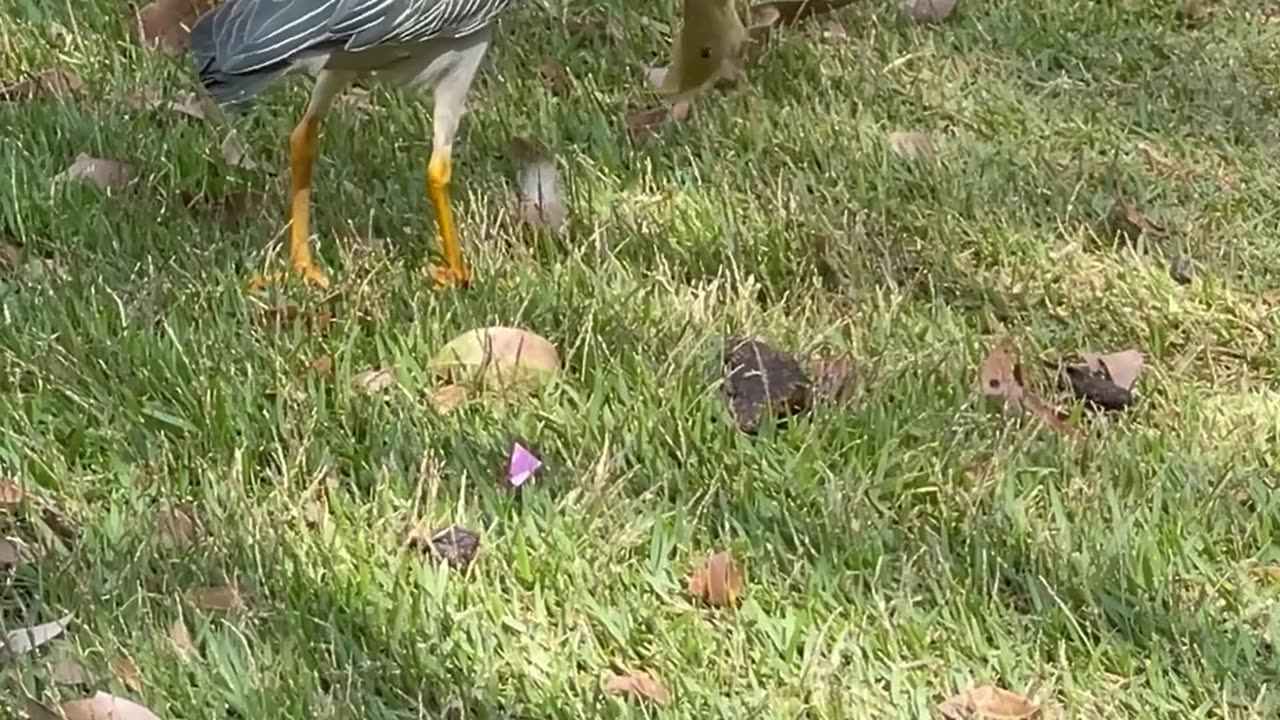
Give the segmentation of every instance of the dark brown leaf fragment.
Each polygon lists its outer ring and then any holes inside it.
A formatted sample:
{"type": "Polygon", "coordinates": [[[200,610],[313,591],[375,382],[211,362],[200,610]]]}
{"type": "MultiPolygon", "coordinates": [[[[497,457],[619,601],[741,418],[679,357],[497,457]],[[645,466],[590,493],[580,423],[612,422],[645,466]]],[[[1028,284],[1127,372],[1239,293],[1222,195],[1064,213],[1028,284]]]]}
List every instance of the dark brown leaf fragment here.
{"type": "Polygon", "coordinates": [[[6,86],[0,87],[0,102],[28,102],[43,96],[68,97],[79,94],[83,88],[83,84],[79,77],[72,73],[59,69],[50,69],[32,75],[6,86]]]}
{"type": "Polygon", "coordinates": [[[810,380],[795,358],[762,341],[738,336],[724,338],[722,359],[724,378],[724,392],[739,428],[751,434],[758,432],[763,417],[770,415],[779,420],[808,410],[811,404],[810,380]]]}
{"type": "Polygon", "coordinates": [[[409,545],[416,549],[428,552],[434,557],[449,564],[456,569],[465,570],[472,564],[479,547],[479,535],[469,530],[455,525],[438,530],[430,538],[425,540],[420,536],[410,536],[409,545]]]}

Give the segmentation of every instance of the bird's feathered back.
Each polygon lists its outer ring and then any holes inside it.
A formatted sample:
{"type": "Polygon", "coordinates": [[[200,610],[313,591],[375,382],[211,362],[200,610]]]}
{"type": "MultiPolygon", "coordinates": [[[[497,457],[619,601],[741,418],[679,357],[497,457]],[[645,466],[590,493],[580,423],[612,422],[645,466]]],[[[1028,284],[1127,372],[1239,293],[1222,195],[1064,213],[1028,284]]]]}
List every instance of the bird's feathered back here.
{"type": "Polygon", "coordinates": [[[251,96],[288,69],[293,58],[307,50],[330,47],[355,52],[383,45],[419,42],[442,37],[461,37],[484,28],[514,0],[227,0],[198,19],[192,29],[190,42],[201,81],[220,103],[251,96]]]}

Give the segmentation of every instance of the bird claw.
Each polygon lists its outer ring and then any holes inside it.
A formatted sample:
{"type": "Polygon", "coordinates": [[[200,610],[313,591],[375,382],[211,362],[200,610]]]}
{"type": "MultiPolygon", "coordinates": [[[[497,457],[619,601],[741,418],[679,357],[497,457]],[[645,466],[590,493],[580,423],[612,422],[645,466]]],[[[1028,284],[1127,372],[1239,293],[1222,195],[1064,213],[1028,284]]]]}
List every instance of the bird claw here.
{"type": "MultiPolygon", "coordinates": [[[[323,289],[327,289],[331,283],[325,273],[312,265],[295,267],[295,272],[300,275],[302,280],[308,284],[323,289]]],[[[287,282],[288,276],[284,273],[273,273],[266,275],[257,272],[249,280],[250,290],[261,291],[272,285],[279,285],[287,282]]]]}
{"type": "Polygon", "coordinates": [[[427,267],[427,273],[433,281],[436,290],[462,289],[469,287],[471,280],[470,274],[465,268],[454,268],[432,264],[427,267]]]}

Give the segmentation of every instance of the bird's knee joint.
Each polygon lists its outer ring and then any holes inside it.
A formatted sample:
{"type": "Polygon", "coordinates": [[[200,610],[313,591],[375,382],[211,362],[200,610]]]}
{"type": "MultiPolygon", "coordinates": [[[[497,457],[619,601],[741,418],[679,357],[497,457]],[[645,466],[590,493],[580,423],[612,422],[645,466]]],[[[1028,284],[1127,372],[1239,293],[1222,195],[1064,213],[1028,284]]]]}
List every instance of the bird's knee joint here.
{"type": "Polygon", "coordinates": [[[290,134],[290,149],[294,156],[301,157],[310,157],[314,152],[314,147],[318,129],[318,122],[313,117],[304,117],[290,134]]]}
{"type": "Polygon", "coordinates": [[[427,179],[430,186],[437,188],[444,188],[449,184],[451,177],[451,163],[449,158],[445,156],[433,155],[428,164],[427,173],[427,179]]]}

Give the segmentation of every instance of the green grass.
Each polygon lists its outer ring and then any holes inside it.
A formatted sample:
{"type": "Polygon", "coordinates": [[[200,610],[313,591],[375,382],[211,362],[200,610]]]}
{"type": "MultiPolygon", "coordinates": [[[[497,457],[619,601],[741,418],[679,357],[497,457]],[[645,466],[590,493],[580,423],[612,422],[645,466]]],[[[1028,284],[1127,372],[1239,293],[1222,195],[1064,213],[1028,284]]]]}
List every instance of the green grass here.
{"type": "Polygon", "coordinates": [[[5,662],[0,715],[18,715],[23,697],[72,698],[85,690],[50,685],[47,666],[57,651],[78,655],[102,688],[173,718],[702,717],[929,718],[937,701],[974,683],[1033,690],[1063,718],[1274,718],[1280,715],[1280,588],[1250,570],[1280,561],[1280,204],[1280,45],[1259,1],[1219,2],[1206,25],[1186,28],[1167,1],[971,0],[945,25],[911,27],[883,0],[840,12],[849,40],[821,43],[803,29],[779,34],[751,70],[751,87],[714,95],[692,119],[638,145],[620,127],[625,109],[649,101],[642,68],[663,56],[673,2],[611,3],[624,31],[617,41],[582,47],[560,23],[600,3],[532,3],[507,18],[456,149],[455,196],[477,284],[466,293],[434,294],[419,270],[435,249],[423,180],[429,111],[424,100],[381,90],[369,115],[339,107],[324,130],[314,229],[336,289],[327,297],[292,286],[258,297],[243,290],[249,272],[279,268],[286,190],[284,141],[306,97],[303,81],[273,91],[235,126],[264,169],[227,168],[217,126],[129,108],[124,97],[140,87],[177,99],[195,86],[188,65],[137,48],[123,2],[0,0],[0,80],[59,64],[85,79],[85,98],[0,105],[0,241],[21,248],[22,264],[0,272],[0,468],[64,517],[75,536],[50,535],[34,503],[0,516],[0,530],[43,546],[44,556],[0,578],[0,618],[8,629],[76,613],[61,648],[5,662]],[[1049,363],[1081,350],[1145,349],[1140,405],[1124,414],[1085,421],[1088,441],[1073,444],[1029,423],[1010,423],[971,399],[976,367],[993,338],[1007,334],[1019,344],[1029,378],[1049,392],[1049,363]],[[855,403],[749,439],[726,423],[714,368],[721,334],[749,332],[801,353],[823,342],[855,353],[861,384],[855,403]],[[443,417],[426,402],[425,360],[457,332],[491,323],[523,325],[561,348],[568,381],[520,404],[474,403],[443,417]],[[515,170],[503,152],[515,134],[533,136],[559,154],[575,214],[567,237],[552,241],[521,230],[504,210],[515,170]],[[683,595],[685,571],[708,552],[729,547],[749,568],[746,598],[735,611],[703,610],[683,595]],[[441,569],[401,544],[414,509],[426,527],[459,522],[482,533],[483,550],[469,575],[441,569]],[[122,196],[51,182],[81,152],[133,162],[143,178],[122,196]],[[654,671],[671,687],[673,702],[660,710],[600,694],[601,674],[624,667],[654,671]],[[190,215],[182,194],[263,190],[267,201],[237,225],[190,215]],[[513,495],[496,482],[513,438],[524,438],[547,462],[535,485],[513,495]],[[157,542],[152,518],[172,503],[190,503],[205,531],[190,550],[157,542]],[[1117,191],[1131,197],[1168,231],[1120,243],[1105,224],[1117,191]],[[262,325],[262,309],[286,302],[335,314],[330,331],[262,325]],[[247,607],[228,613],[196,610],[183,599],[190,588],[238,581],[247,607]],[[894,129],[924,129],[940,142],[936,158],[918,163],[893,156],[884,139],[894,129]],[[350,388],[352,374],[394,365],[401,385],[372,399],[350,388]],[[567,98],[549,92],[533,68],[554,58],[576,79],[567,98]],[[166,636],[175,619],[188,624],[200,658],[182,663],[166,636]],[[122,687],[108,663],[127,653],[145,676],[140,692],[122,687]],[[330,483],[325,527],[310,526],[304,498],[330,483]],[[1179,251],[1195,259],[1196,281],[1177,286],[1166,267],[1179,251]],[[325,353],[335,360],[327,379],[307,369],[325,353]]]}

